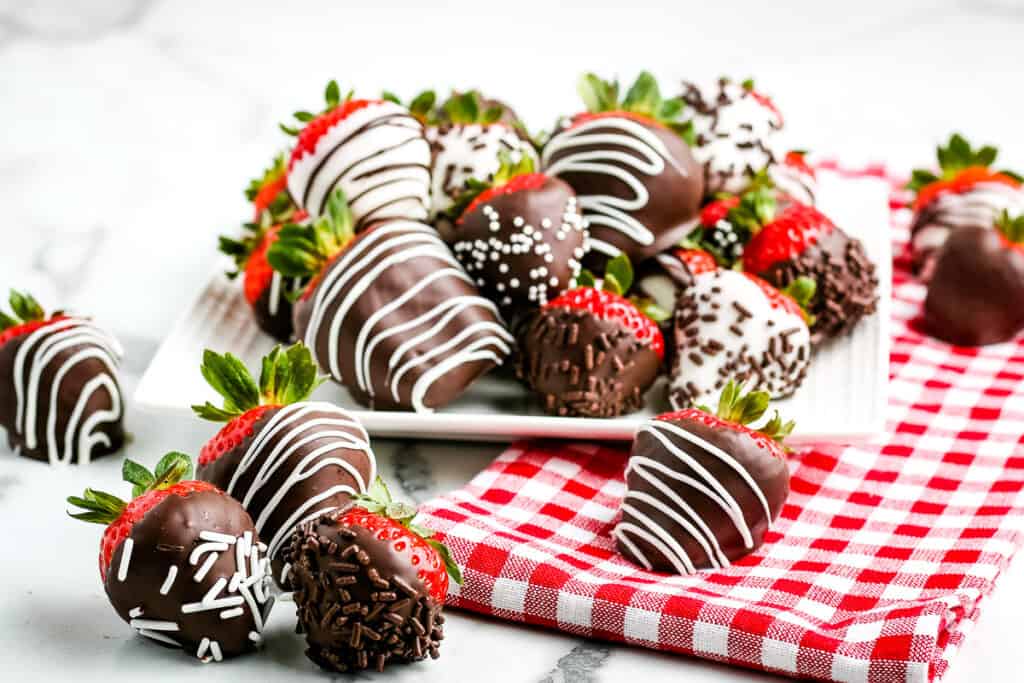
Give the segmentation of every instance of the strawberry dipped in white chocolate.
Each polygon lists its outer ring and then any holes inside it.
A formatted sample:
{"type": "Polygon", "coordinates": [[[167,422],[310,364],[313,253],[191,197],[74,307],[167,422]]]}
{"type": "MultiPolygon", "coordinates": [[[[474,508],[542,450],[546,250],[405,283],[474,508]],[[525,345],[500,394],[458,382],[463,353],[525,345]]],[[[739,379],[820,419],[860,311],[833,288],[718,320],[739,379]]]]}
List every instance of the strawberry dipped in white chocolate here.
{"type": "Polygon", "coordinates": [[[300,111],[296,116],[303,125],[301,129],[285,128],[297,136],[288,167],[288,190],[297,206],[315,218],[323,214],[334,191],[340,189],[348,199],[358,233],[374,222],[390,219],[423,220],[427,218],[430,202],[430,147],[424,135],[423,125],[405,107],[386,100],[353,99],[350,92],[343,100],[336,82],[331,80],[326,91],[327,109],[319,115],[300,111]]]}
{"type": "Polygon", "coordinates": [[[805,314],[797,300],[804,302],[813,297],[814,281],[801,277],[783,293],[753,274],[724,269],[697,274],[692,286],[680,296],[675,312],[674,343],[676,347],[669,388],[669,400],[676,410],[706,403],[719,393],[729,379],[734,378],[751,388],[768,392],[772,398],[783,398],[793,393],[803,381],[811,358],[810,334],[805,314]]]}

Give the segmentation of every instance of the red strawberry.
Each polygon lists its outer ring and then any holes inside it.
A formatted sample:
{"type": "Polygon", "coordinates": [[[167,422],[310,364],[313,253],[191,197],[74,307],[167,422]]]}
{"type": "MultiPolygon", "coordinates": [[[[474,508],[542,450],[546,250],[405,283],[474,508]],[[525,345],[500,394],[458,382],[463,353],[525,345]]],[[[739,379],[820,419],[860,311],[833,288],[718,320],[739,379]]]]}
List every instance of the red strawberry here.
{"type": "Polygon", "coordinates": [[[301,220],[296,214],[297,208],[287,190],[287,169],[285,161],[284,153],[276,155],[269,168],[265,169],[261,177],[251,180],[245,191],[246,198],[253,204],[253,223],[262,223],[265,211],[270,214],[270,222],[276,224],[288,221],[296,221],[301,220]]]}
{"type": "Polygon", "coordinates": [[[153,472],[130,460],[123,461],[122,477],[134,486],[130,502],[87,488],[82,497],[69,496],[67,502],[83,511],[68,514],[79,520],[105,525],[99,556],[100,575],[111,603],[121,617],[141,634],[165,645],[179,646],[205,660],[235,656],[257,647],[269,606],[268,599],[265,548],[259,541],[252,520],[239,503],[208,482],[185,480],[193,470],[188,456],[170,452],[161,459],[153,472]],[[211,619],[209,612],[226,604],[239,606],[229,618],[211,619]],[[217,601],[212,608],[204,604],[214,597],[217,601]]]}
{"type": "Polygon", "coordinates": [[[996,171],[991,168],[999,154],[996,148],[987,145],[975,151],[960,134],[953,134],[945,147],[940,146],[937,151],[940,174],[938,175],[928,170],[915,169],[907,188],[916,194],[912,206],[915,211],[919,211],[940,196],[946,194],[962,194],[971,190],[979,184],[988,183],[1002,184],[1014,188],[1021,187],[1021,176],[1008,170],[996,171]]]}
{"type": "Polygon", "coordinates": [[[759,429],[748,426],[761,420],[769,405],[769,394],[755,391],[742,396],[740,383],[730,380],[724,385],[716,413],[707,408],[691,409],[665,414],[644,422],[638,429],[626,470],[626,493],[623,500],[621,520],[612,533],[623,556],[649,570],[686,574],[705,568],[720,569],[751,553],[764,542],[770,527],[780,514],[788,494],[790,477],[781,441],[794,429],[794,422],[784,423],[777,413],[759,429]],[[713,489],[736,507],[735,511],[705,493],[713,489]]]}
{"type": "Polygon", "coordinates": [[[587,270],[580,273],[579,286],[548,302],[526,325],[519,340],[522,350],[517,368],[517,376],[542,397],[545,411],[560,416],[612,417],[642,408],[645,393],[655,379],[665,351],[663,334],[657,323],[672,314],[663,310],[651,299],[628,299],[622,295],[632,287],[633,269],[623,254],[608,262],[602,289],[597,288],[593,277],[587,270]]]}
{"type": "Polygon", "coordinates": [[[813,315],[812,340],[815,344],[846,334],[864,317],[873,313],[877,305],[877,282],[874,265],[867,256],[860,241],[851,238],[814,207],[790,201],[776,214],[773,194],[764,194],[765,206],[752,229],[753,235],[743,252],[743,267],[748,272],[757,274],[778,289],[785,289],[800,277],[808,277],[816,284],[816,294],[807,304],[807,310],[813,315]]]}
{"type": "Polygon", "coordinates": [[[1006,211],[996,222],[996,229],[980,226],[962,227],[950,235],[939,252],[924,304],[924,323],[929,334],[950,343],[965,346],[978,346],[1011,341],[1024,329],[1024,215],[1013,217],[1006,211]]]}
{"type": "Polygon", "coordinates": [[[65,315],[58,313],[48,317],[45,312],[35,299],[29,294],[11,290],[9,300],[13,316],[0,311],[0,347],[13,339],[28,335],[43,327],[65,319],[65,315]]]}
{"type": "Polygon", "coordinates": [[[816,172],[812,166],[806,161],[806,152],[797,150],[793,150],[786,153],[783,160],[784,164],[812,178],[816,178],[816,172]]]}
{"type": "Polygon", "coordinates": [[[499,182],[484,190],[474,197],[461,213],[458,219],[459,223],[463,222],[466,216],[484,204],[500,196],[539,189],[549,180],[544,174],[531,172],[517,175],[503,183],[499,182]]]}
{"type": "Polygon", "coordinates": [[[580,287],[569,291],[549,302],[545,308],[563,308],[586,311],[604,320],[612,320],[631,332],[640,341],[646,345],[661,358],[664,353],[664,340],[660,330],[654,321],[639,311],[632,301],[614,292],[596,289],[591,287],[580,287]]]}
{"type": "Polygon", "coordinates": [[[438,656],[444,621],[441,610],[448,592],[449,578],[461,584],[461,574],[447,548],[432,537],[434,533],[415,525],[416,509],[393,500],[379,477],[366,495],[357,498],[356,506],[335,515],[326,515],[302,525],[293,538],[289,559],[292,563],[300,632],[305,632],[309,646],[306,656],[325,669],[342,672],[362,670],[372,666],[381,671],[390,661],[405,662],[438,656]]]}
{"type": "Polygon", "coordinates": [[[199,459],[199,466],[206,466],[237,447],[253,434],[256,423],[270,409],[305,401],[322,382],[309,349],[299,342],[284,351],[279,345],[263,360],[261,377],[258,384],[241,361],[230,353],[221,355],[209,350],[205,350],[201,370],[209,385],[224,398],[224,408],[218,408],[209,403],[193,406],[193,410],[203,419],[227,423],[202,449],[199,459]]]}

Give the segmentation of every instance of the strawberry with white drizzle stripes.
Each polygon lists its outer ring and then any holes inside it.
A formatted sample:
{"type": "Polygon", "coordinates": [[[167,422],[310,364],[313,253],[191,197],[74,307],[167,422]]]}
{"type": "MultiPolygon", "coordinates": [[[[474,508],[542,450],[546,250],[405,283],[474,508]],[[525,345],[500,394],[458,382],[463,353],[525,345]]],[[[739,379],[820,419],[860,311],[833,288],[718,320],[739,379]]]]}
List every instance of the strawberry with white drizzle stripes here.
{"type": "Polygon", "coordinates": [[[78,520],[106,525],[99,554],[100,575],[110,602],[121,618],[145,638],[165,646],[181,648],[204,661],[219,660],[252,651],[261,644],[263,628],[274,600],[269,593],[268,561],[252,520],[240,503],[207,482],[187,480],[193,470],[189,458],[181,453],[169,453],[160,460],[153,472],[130,460],[124,460],[123,478],[134,486],[129,503],[107,493],[86,489],[82,497],[69,496],[68,503],[82,510],[68,513],[78,520]]]}
{"type": "Polygon", "coordinates": [[[526,324],[519,340],[521,351],[516,375],[541,397],[544,411],[559,416],[612,417],[632,412],[644,406],[644,395],[656,378],[664,353],[664,340],[657,321],[670,315],[648,300],[633,301],[624,296],[631,286],[633,275],[628,259],[621,255],[608,262],[602,288],[598,288],[592,276],[584,270],[580,278],[582,285],[548,302],[526,324]]]}
{"type": "Polygon", "coordinates": [[[778,413],[757,427],[770,403],[767,392],[752,391],[744,395],[742,385],[731,380],[724,385],[716,412],[704,407],[681,410],[645,421],[638,430],[626,469],[626,491],[621,508],[623,515],[612,533],[623,556],[649,570],[689,575],[700,569],[722,569],[760,547],[788,497],[790,477],[782,441],[794,430],[795,422],[783,422],[778,413]]]}
{"type": "Polygon", "coordinates": [[[366,432],[358,420],[348,412],[329,403],[308,401],[310,394],[322,382],[308,348],[299,343],[285,350],[279,346],[263,359],[259,384],[237,357],[205,351],[201,373],[224,400],[223,408],[207,404],[193,407],[196,413],[207,420],[228,423],[203,447],[198,464],[198,478],[210,482],[242,502],[255,521],[257,531],[269,547],[274,579],[283,588],[288,589],[289,568],[284,556],[292,531],[303,522],[350,505],[352,497],[364,493],[376,477],[376,461],[366,432]]]}
{"type": "Polygon", "coordinates": [[[791,395],[803,381],[811,359],[809,320],[813,321],[801,307],[814,296],[815,284],[811,279],[799,278],[783,293],[753,274],[725,269],[718,269],[697,275],[693,286],[681,294],[675,310],[674,343],[677,347],[669,385],[669,401],[675,409],[688,408],[708,400],[715,395],[733,378],[746,383],[751,389],[767,391],[774,399],[791,395]]]}

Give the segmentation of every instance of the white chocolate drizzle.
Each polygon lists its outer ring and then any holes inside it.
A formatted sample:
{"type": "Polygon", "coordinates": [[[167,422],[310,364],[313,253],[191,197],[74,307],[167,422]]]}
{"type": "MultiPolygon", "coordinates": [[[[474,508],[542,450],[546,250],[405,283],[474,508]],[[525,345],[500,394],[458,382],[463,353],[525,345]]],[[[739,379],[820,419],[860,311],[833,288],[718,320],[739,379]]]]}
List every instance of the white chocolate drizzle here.
{"type": "Polygon", "coordinates": [[[50,464],[69,463],[76,457],[79,464],[87,464],[96,446],[107,447],[111,445],[109,437],[96,429],[101,425],[117,422],[123,415],[123,399],[117,377],[117,364],[124,351],[113,337],[84,318],[71,317],[42,326],[25,337],[15,355],[12,375],[16,402],[15,433],[23,437],[27,449],[39,447],[42,432],[50,464]],[[91,360],[98,360],[105,370],[87,381],[74,399],[74,406],[66,418],[63,434],[58,434],[58,413],[66,409],[61,404],[60,389],[67,375],[79,364],[91,360]],[[106,392],[111,408],[85,414],[89,400],[99,392],[106,392]],[[39,404],[44,393],[43,377],[49,368],[54,371],[47,390],[49,399],[45,408],[39,404]]]}
{"type": "Polygon", "coordinates": [[[362,323],[355,339],[356,383],[361,391],[372,397],[375,391],[370,375],[371,356],[375,347],[391,336],[416,330],[388,358],[386,366],[393,399],[398,400],[399,380],[408,372],[425,365],[413,383],[411,405],[418,412],[429,412],[423,400],[433,383],[446,372],[463,364],[484,360],[500,364],[511,349],[512,337],[503,324],[495,304],[479,295],[460,296],[441,302],[430,310],[395,325],[385,327],[377,323],[411,302],[435,282],[451,278],[474,284],[431,226],[410,221],[393,221],[376,227],[348,248],[326,274],[317,288],[305,340],[316,356],[321,329],[326,327],[328,357],[317,360],[338,382],[342,381],[341,330],[354,305],[390,268],[401,268],[412,259],[434,259],[437,269],[408,290],[382,306],[362,323]],[[484,309],[488,314],[487,319],[467,325],[451,338],[445,339],[441,334],[452,319],[473,308],[484,309]],[[430,352],[413,354],[417,346],[432,340],[430,352]]]}

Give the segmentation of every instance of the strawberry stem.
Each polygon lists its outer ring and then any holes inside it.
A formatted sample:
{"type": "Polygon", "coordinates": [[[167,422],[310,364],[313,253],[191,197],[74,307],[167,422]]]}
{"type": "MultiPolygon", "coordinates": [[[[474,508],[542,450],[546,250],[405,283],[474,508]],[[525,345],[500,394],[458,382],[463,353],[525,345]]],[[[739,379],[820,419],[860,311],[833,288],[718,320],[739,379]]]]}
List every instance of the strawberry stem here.
{"type": "MultiPolygon", "coordinates": [[[[743,394],[742,384],[730,379],[726,384],[721,393],[717,410],[713,412],[703,405],[699,409],[729,422],[747,426],[760,420],[769,407],[770,393],[763,391],[753,391],[743,394]]],[[[795,421],[783,422],[776,410],[774,416],[757,431],[762,434],[781,444],[791,433],[795,427],[795,421]]]]}

